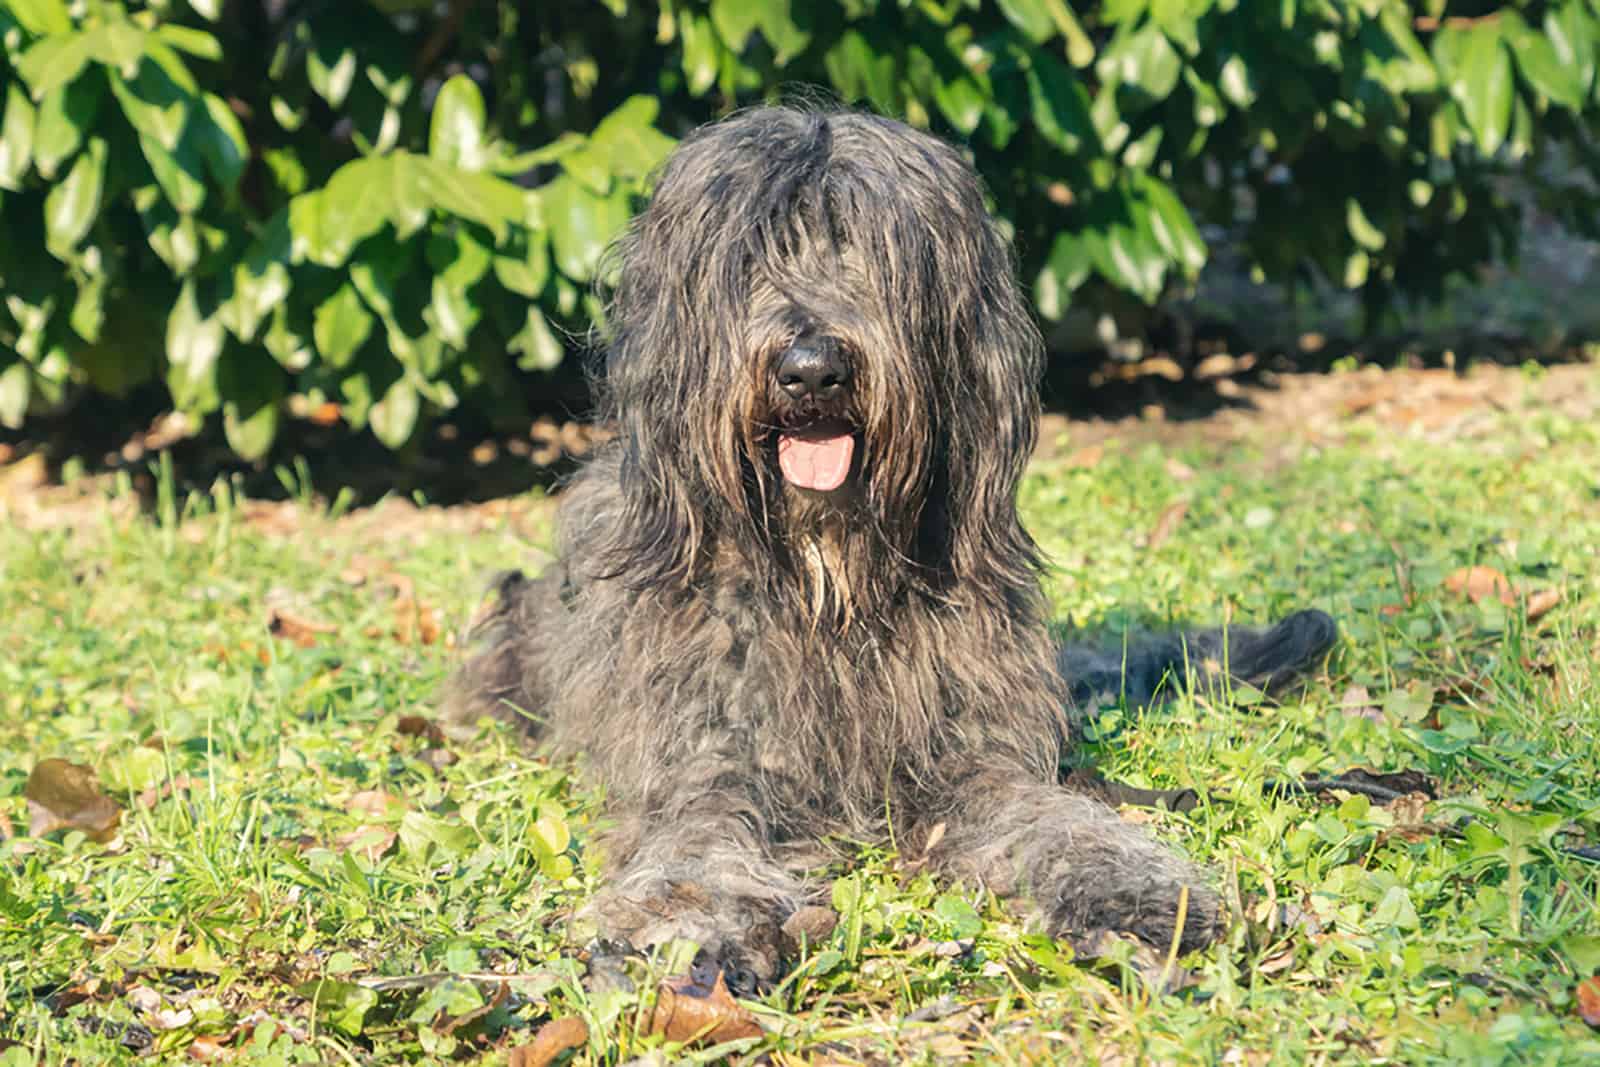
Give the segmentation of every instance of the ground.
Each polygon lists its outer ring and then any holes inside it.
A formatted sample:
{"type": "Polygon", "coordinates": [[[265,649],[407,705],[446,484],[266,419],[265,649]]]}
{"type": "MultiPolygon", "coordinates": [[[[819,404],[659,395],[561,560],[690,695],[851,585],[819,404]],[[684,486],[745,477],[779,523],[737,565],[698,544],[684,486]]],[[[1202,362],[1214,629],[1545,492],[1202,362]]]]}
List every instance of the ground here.
{"type": "MultiPolygon", "coordinates": [[[[1089,964],[1030,934],[981,892],[932,884],[914,856],[870,853],[858,874],[825,871],[839,923],[819,921],[796,971],[764,999],[743,1005],[662,979],[675,960],[600,960],[584,980],[586,932],[571,914],[596,884],[589,839],[599,800],[580,775],[520,751],[506,732],[447,738],[431,718],[459,631],[497,568],[540,565],[551,503],[538,494],[442,510],[399,499],[340,515],[305,490],[277,503],[182,489],[182,473],[153,465],[154,492],[137,492],[126,474],[49,485],[39,456],[14,451],[0,479],[0,1063],[231,1060],[239,1062],[650,1062],[766,1052],[771,1062],[1572,1063],[1600,1056],[1600,907],[1600,418],[1600,367],[1581,365],[1474,373],[1365,371],[1259,381],[1203,419],[1051,420],[1022,495],[1026,519],[1053,561],[1048,588],[1061,623],[1100,629],[1218,618],[1261,622],[1296,606],[1319,606],[1340,619],[1346,638],[1322,675],[1280,705],[1245,692],[1100,719],[1090,753],[1102,774],[1133,786],[1194,791],[1191,810],[1124,809],[1208,866],[1232,913],[1226,941],[1189,959],[1110,944],[1111,959],[1089,964]]],[[[289,489],[311,485],[304,471],[283,471],[289,489]]]]}

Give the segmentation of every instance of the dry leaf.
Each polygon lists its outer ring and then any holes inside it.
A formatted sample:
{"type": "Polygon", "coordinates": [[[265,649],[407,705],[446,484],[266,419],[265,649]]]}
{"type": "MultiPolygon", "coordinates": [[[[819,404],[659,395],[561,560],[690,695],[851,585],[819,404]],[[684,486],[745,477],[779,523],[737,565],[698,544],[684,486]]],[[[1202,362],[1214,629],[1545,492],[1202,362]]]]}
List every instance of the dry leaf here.
{"type": "Polygon", "coordinates": [[[404,810],[409,806],[404,799],[382,790],[363,790],[352,795],[346,803],[346,811],[353,814],[362,814],[370,816],[382,816],[394,809],[404,810]]]}
{"type": "Polygon", "coordinates": [[[1464,594],[1475,603],[1491,597],[1508,606],[1516,604],[1515,591],[1507,578],[1494,568],[1483,565],[1479,565],[1460,569],[1447,576],[1444,583],[1446,589],[1453,593],[1464,594]]]}
{"type": "Polygon", "coordinates": [[[388,852],[394,845],[397,839],[397,831],[382,826],[365,825],[339,835],[333,840],[336,851],[357,853],[374,862],[388,852]]]}
{"type": "Polygon", "coordinates": [[[269,619],[269,632],[274,636],[289,640],[303,648],[312,647],[320,636],[327,636],[336,632],[336,626],[293,614],[282,608],[274,608],[269,619]]]}
{"type": "Polygon", "coordinates": [[[1148,537],[1147,547],[1152,550],[1159,547],[1172,537],[1186,515],[1189,506],[1187,501],[1179,499],[1170,504],[1163,510],[1148,537]]]}
{"type": "Polygon", "coordinates": [[[136,799],[138,804],[147,810],[154,807],[161,800],[181,791],[186,791],[193,787],[193,779],[189,774],[181,773],[172,778],[148,787],[139,793],[136,799]]]}
{"type": "Polygon", "coordinates": [[[39,837],[59,829],[80,830],[95,841],[104,843],[115,837],[121,819],[121,808],[102,791],[96,773],[90,768],[60,759],[47,759],[36,765],[26,781],[24,792],[30,814],[30,836],[39,837]]]}
{"type": "Polygon", "coordinates": [[[1563,591],[1559,588],[1550,588],[1529,594],[1526,607],[1526,616],[1529,621],[1537,620],[1561,603],[1563,598],[1563,591]]]}
{"type": "Polygon", "coordinates": [[[800,908],[782,923],[782,932],[789,941],[797,946],[804,942],[815,945],[827,938],[837,926],[839,916],[829,907],[808,905],[800,908]]]}
{"type": "Polygon", "coordinates": [[[585,1046],[589,1036],[587,1025],[579,1018],[569,1017],[550,1020],[542,1026],[531,1043],[513,1048],[508,1055],[508,1067],[545,1067],[564,1052],[585,1046]]]}
{"type": "Polygon", "coordinates": [[[232,1053],[228,1043],[231,1039],[231,1035],[200,1035],[194,1038],[187,1051],[188,1058],[200,1062],[217,1062],[229,1058],[232,1053]]]}
{"type": "Polygon", "coordinates": [[[1363,718],[1377,722],[1383,722],[1383,713],[1373,704],[1370,692],[1365,686],[1353,685],[1344,690],[1338,705],[1346,716],[1363,718]]]}
{"type": "Polygon", "coordinates": [[[396,730],[400,734],[425,740],[433,747],[446,745],[446,739],[441,729],[435,722],[421,715],[404,715],[397,721],[396,730]]]}
{"type": "Polygon", "coordinates": [[[1580,1017],[1592,1027],[1600,1027],[1600,977],[1589,977],[1578,984],[1575,993],[1575,1001],[1580,1017]]]}
{"type": "Polygon", "coordinates": [[[764,1032],[751,1014],[732,997],[727,988],[723,974],[719,971],[713,987],[708,993],[686,976],[664,982],[660,987],[647,1031],[678,1043],[696,1042],[711,1045],[745,1038],[760,1037],[764,1032]]]}

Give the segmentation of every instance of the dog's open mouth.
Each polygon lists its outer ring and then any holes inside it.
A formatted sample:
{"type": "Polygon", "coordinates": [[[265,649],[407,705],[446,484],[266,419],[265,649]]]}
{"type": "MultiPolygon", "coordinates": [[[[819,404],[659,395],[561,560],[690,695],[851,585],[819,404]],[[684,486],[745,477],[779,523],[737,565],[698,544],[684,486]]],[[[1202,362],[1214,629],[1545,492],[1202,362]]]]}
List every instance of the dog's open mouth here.
{"type": "Polygon", "coordinates": [[[779,465],[785,479],[796,487],[819,492],[831,492],[843,485],[850,475],[855,448],[854,430],[846,422],[830,420],[803,427],[786,430],[779,434],[777,449],[779,465]]]}

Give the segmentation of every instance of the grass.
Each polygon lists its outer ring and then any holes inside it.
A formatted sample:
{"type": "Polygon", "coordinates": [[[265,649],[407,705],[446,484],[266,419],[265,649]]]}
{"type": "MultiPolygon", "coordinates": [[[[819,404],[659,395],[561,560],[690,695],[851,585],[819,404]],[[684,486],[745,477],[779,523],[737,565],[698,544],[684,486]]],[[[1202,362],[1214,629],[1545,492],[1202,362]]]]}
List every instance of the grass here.
{"type": "Polygon", "coordinates": [[[309,501],[268,508],[217,493],[162,493],[154,518],[130,518],[115,496],[68,528],[0,529],[0,1048],[0,1065],[228,1057],[248,1063],[502,1061],[551,1017],[584,1019],[589,1040],[567,1056],[579,1064],[769,1051],[774,1062],[1422,1063],[1575,1063],[1600,1054],[1576,998],[1600,962],[1600,868],[1572,849],[1600,842],[1600,466],[1600,428],[1535,407],[1494,417],[1468,437],[1425,437],[1357,418],[1323,441],[1270,428],[1226,444],[1113,444],[1100,459],[1039,463],[1022,493],[1028,522],[1056,563],[1049,590],[1061,619],[1099,628],[1230,617],[1258,622],[1304,604],[1333,612],[1348,636],[1325,675],[1289,702],[1179,700],[1158,714],[1107,713],[1089,749],[1106,775],[1138,785],[1198,788],[1203,803],[1189,815],[1129,812],[1209,865],[1235,914],[1227,940],[1184,963],[1176,994],[1159,994],[1132,961],[1077,964],[978,894],[937,885],[895,855],[866,854],[857,873],[827,872],[842,921],[754,1011],[768,1036],[689,1052],[650,1032],[650,996],[670,960],[641,961],[585,988],[570,943],[586,935],[570,916],[597,880],[584,849],[599,799],[564,770],[518,751],[506,733],[444,743],[423,723],[453,656],[448,640],[494,569],[538,557],[548,532],[539,502],[457,520],[395,504],[337,520],[309,501]],[[66,829],[30,837],[25,781],[46,758],[86,765],[125,812],[110,841],[66,829]],[[1266,783],[1356,769],[1424,772],[1439,798],[1381,805],[1360,794],[1278,795],[1266,783]],[[1451,590],[1450,576],[1471,565],[1490,566],[1519,590],[1511,605],[1451,590]],[[1530,622],[1529,595],[1560,588],[1561,605],[1530,622]]]}

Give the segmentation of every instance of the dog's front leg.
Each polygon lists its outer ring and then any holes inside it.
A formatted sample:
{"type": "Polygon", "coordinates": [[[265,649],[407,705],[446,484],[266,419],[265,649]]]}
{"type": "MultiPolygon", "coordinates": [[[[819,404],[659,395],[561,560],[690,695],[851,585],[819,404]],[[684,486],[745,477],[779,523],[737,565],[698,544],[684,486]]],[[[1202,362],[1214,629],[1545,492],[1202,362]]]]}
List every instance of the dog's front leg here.
{"type": "Polygon", "coordinates": [[[1145,834],[1099,801],[1039,780],[1022,769],[988,768],[957,783],[946,819],[946,832],[932,854],[937,866],[960,879],[980,881],[999,895],[1020,902],[1050,935],[1068,940],[1080,951],[1091,949],[1104,931],[1128,932],[1164,950],[1178,933],[1182,950],[1201,948],[1219,935],[1221,920],[1218,899],[1196,867],[1145,834]]]}
{"type": "Polygon", "coordinates": [[[770,855],[756,821],[737,811],[729,812],[727,796],[713,793],[677,804],[673,813],[623,818],[612,840],[620,852],[610,880],[585,911],[595,921],[603,937],[624,940],[641,949],[687,938],[701,946],[694,966],[712,978],[720,968],[731,991],[749,996],[778,976],[782,953],[781,924],[797,907],[803,890],[799,881],[770,855]]]}

